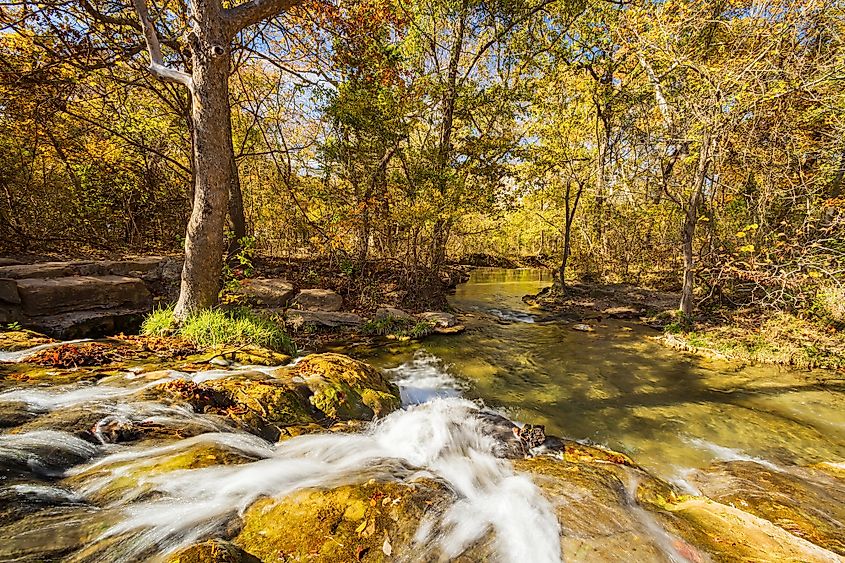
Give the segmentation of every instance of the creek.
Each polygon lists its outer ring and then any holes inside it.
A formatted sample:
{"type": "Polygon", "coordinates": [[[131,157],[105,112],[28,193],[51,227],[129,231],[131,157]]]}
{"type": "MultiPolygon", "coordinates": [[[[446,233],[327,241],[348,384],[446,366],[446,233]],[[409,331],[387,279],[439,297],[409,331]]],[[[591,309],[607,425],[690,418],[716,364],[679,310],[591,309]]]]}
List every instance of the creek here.
{"type": "MultiPolygon", "coordinates": [[[[476,560],[553,562],[564,558],[585,560],[706,561],[710,556],[681,539],[677,529],[637,504],[640,481],[653,475],[674,484],[680,493],[701,494],[690,475],[718,461],[748,462],[775,472],[845,459],[845,393],[822,373],[797,372],[771,367],[747,367],[689,356],[666,349],[652,339],[654,331],[625,321],[597,321],[593,332],[575,331],[567,324],[542,319],[520,300],[550,282],[543,271],[478,269],[451,299],[455,308],[472,316],[466,333],[380,347],[342,350],[383,370],[400,389],[403,407],[354,432],[309,433],[274,443],[239,428],[227,419],[149,396],[149,390],[174,381],[195,385],[249,375],[257,381],[275,378],[273,369],[251,366],[190,372],[125,370],[92,380],[48,384],[0,380],[0,418],[6,428],[0,436],[0,561],[164,561],[179,550],[207,538],[231,538],[263,560],[300,560],[272,545],[272,559],[251,549],[250,518],[265,499],[295,498],[310,491],[343,490],[350,498],[377,482],[446,490],[423,503],[425,509],[406,526],[378,536],[379,557],[404,561],[476,560]],[[504,459],[482,410],[545,426],[546,433],[626,452],[646,471],[623,468],[610,487],[615,516],[592,523],[583,515],[604,492],[540,486],[522,464],[504,459]],[[155,424],[156,436],[120,442],[109,438],[115,427],[155,424]],[[616,558],[583,551],[593,544],[614,547],[616,558]],[[75,429],[92,421],[91,437],[83,439],[75,429]],[[622,531],[605,532],[611,524],[622,531]]],[[[357,538],[368,538],[368,517],[355,516],[358,504],[348,499],[330,533],[350,522],[357,538]]],[[[322,545],[322,560],[351,560],[374,556],[372,551],[333,551],[322,545]]],[[[402,495],[365,495],[362,512],[397,503],[402,495]]],[[[834,553],[805,542],[799,548],[816,560],[839,560],[834,553]]],[[[811,486],[833,486],[832,504],[845,498],[845,486],[815,476],[811,486]]],[[[837,503],[829,519],[835,529],[844,506],[837,503]]],[[[26,353],[6,354],[5,361],[26,360],[26,353]]],[[[278,527],[295,527],[286,520],[273,520],[278,527]]]]}

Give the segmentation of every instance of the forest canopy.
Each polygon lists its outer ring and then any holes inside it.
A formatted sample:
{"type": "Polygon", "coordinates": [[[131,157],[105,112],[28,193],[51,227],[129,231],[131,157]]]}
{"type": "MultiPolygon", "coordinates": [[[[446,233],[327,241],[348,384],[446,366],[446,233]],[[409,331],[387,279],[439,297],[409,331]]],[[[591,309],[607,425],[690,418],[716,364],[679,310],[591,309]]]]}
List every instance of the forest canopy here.
{"type": "MultiPolygon", "coordinates": [[[[390,260],[406,268],[432,270],[470,255],[539,256],[559,269],[559,286],[577,278],[684,288],[683,312],[708,303],[755,304],[785,309],[812,306],[821,293],[841,291],[845,280],[845,64],[843,3],[838,1],[749,1],[400,0],[308,1],[241,18],[227,51],[229,133],[233,162],[223,162],[229,198],[226,238],[278,257],[323,257],[360,272],[369,259],[390,260]]],[[[0,19],[0,253],[127,253],[178,252],[183,246],[197,186],[196,107],[191,91],[150,71],[152,49],[136,4],[125,0],[56,0],[39,3],[3,3],[0,19]]],[[[177,0],[151,2],[148,18],[158,39],[163,64],[184,74],[197,73],[191,26],[203,9],[177,0]]],[[[222,4],[228,14],[243,14],[242,6],[222,4]]]]}

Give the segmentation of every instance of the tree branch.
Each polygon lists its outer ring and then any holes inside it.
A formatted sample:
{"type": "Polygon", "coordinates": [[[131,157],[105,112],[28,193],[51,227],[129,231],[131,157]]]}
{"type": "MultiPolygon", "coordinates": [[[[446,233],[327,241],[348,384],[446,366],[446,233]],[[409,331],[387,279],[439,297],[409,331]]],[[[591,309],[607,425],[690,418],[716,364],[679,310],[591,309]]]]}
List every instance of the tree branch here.
{"type": "Polygon", "coordinates": [[[150,58],[149,71],[161,80],[178,83],[186,86],[189,90],[193,90],[193,82],[191,76],[184,72],[169,67],[164,64],[159,41],[155,28],[150,19],[148,10],[146,0],[133,0],[133,3],[140,20],[150,58]]]}
{"type": "Polygon", "coordinates": [[[228,35],[232,37],[240,31],[245,28],[268,18],[285,12],[302,2],[302,0],[250,0],[231,8],[225,9],[223,15],[228,35]]]}

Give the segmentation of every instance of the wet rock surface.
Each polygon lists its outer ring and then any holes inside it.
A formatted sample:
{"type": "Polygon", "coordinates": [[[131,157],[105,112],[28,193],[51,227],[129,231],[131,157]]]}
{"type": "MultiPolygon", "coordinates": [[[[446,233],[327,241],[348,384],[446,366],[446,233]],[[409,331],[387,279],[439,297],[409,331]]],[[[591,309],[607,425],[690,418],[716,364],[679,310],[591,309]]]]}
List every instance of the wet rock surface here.
{"type": "Polygon", "coordinates": [[[126,339],[60,344],[34,333],[0,333],[0,348],[50,345],[0,367],[0,560],[144,560],[162,549],[169,562],[342,561],[441,560],[470,561],[497,560],[510,532],[491,528],[445,550],[442,537],[461,538],[461,526],[490,516],[476,509],[527,475],[550,505],[559,527],[560,556],[569,561],[842,561],[845,493],[841,462],[825,462],[806,467],[762,465],[751,461],[721,461],[687,476],[695,495],[651,475],[624,453],[547,435],[541,425],[517,425],[501,415],[481,411],[465,400],[460,407],[470,414],[449,426],[434,426],[416,434],[421,422],[436,415],[416,405],[401,411],[399,388],[382,372],[342,354],[313,354],[287,366],[288,357],[275,357],[260,349],[196,350],[174,339],[126,339]],[[147,528],[165,518],[192,519],[194,510],[235,511],[184,544],[173,543],[165,533],[140,552],[131,551],[133,532],[127,527],[104,537],[104,532],[131,515],[147,515],[147,528]],[[186,492],[224,499],[228,487],[256,493],[238,511],[230,502],[195,500],[184,508],[186,492]],[[345,462],[366,447],[375,452],[345,473],[329,473],[323,482],[310,481],[317,468],[345,462]],[[379,437],[376,430],[397,417],[419,417],[417,423],[379,437]],[[449,520],[450,508],[483,498],[455,521],[449,520]],[[270,486],[286,472],[308,486],[270,486]],[[471,459],[474,473],[449,473],[463,459],[471,459]],[[425,447],[444,441],[434,463],[425,447]],[[499,473],[495,486],[477,486],[499,473]],[[482,456],[488,446],[497,458],[482,456]]]}
{"type": "Polygon", "coordinates": [[[166,563],[261,563],[261,560],[245,551],[237,546],[225,540],[210,540],[191,546],[170,557],[166,563]]]}
{"type": "Polygon", "coordinates": [[[415,553],[417,560],[437,560],[436,554],[426,553],[425,546],[415,546],[414,538],[420,521],[438,505],[454,498],[454,493],[434,481],[423,480],[405,484],[370,482],[360,485],[344,486],[327,490],[304,490],[280,500],[270,499],[259,500],[243,515],[244,526],[234,543],[263,561],[286,560],[304,560],[328,562],[377,561],[388,561],[415,553]]]}
{"type": "Polygon", "coordinates": [[[796,467],[778,471],[753,462],[734,461],[716,464],[698,473],[691,479],[704,495],[718,502],[732,506],[764,519],[788,532],[841,555],[845,554],[845,482],[817,470],[796,467]]]}

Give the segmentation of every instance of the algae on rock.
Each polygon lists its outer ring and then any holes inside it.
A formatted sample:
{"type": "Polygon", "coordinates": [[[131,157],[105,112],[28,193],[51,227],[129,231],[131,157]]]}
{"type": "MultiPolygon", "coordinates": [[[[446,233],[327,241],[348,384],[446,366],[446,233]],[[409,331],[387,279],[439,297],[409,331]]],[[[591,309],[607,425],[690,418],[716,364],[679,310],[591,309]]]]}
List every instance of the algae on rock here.
{"type": "Polygon", "coordinates": [[[398,388],[376,369],[364,363],[340,354],[327,353],[307,356],[296,365],[294,374],[302,378],[314,394],[310,398],[311,403],[328,417],[337,420],[369,420],[375,417],[381,417],[399,408],[401,402],[398,388]]]}
{"type": "Polygon", "coordinates": [[[420,522],[429,511],[454,497],[444,486],[428,479],[409,484],[376,482],[372,481],[362,485],[349,485],[327,490],[303,490],[281,499],[268,498],[257,501],[243,514],[244,525],[234,543],[263,561],[300,560],[331,562],[375,562],[392,560],[391,554],[405,556],[415,552],[420,560],[425,560],[424,554],[412,551],[415,535],[420,522]]]}

